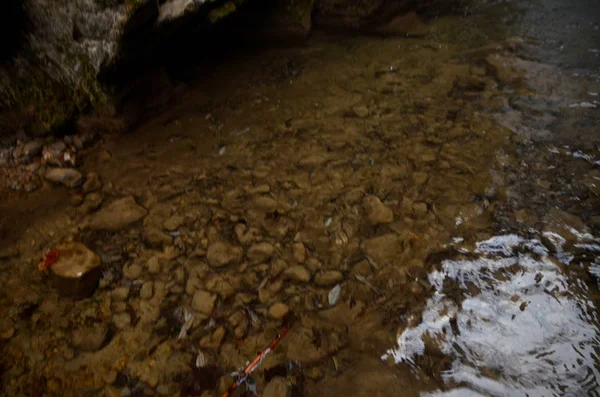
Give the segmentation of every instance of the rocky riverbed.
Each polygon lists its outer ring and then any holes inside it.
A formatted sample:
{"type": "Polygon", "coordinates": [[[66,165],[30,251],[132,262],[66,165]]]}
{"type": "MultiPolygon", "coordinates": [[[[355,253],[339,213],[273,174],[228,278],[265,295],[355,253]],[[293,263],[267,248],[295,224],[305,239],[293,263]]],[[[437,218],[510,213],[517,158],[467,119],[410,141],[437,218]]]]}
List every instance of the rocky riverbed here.
{"type": "Polygon", "coordinates": [[[599,168],[597,94],[600,90],[597,64],[561,65],[545,60],[533,33],[493,27],[488,21],[534,11],[497,5],[479,8],[475,14],[430,20],[423,38],[341,37],[315,33],[305,47],[244,54],[198,73],[191,67],[182,76],[195,76],[171,106],[155,113],[136,130],[87,138],[79,135],[22,142],[4,153],[0,231],[0,382],[3,395],[218,396],[232,384],[231,373],[241,369],[281,331],[287,318],[296,318],[290,332],[253,374],[248,386],[235,393],[274,396],[468,394],[473,395],[542,395],[552,387],[597,393],[598,295],[599,168]],[[550,372],[534,377],[539,352],[521,352],[515,368],[489,358],[491,339],[478,339],[473,326],[518,321],[516,328],[486,327],[487,334],[529,335],[540,330],[540,318],[562,310],[554,301],[572,304],[585,312],[584,322],[545,321],[544,344],[563,348],[557,357],[577,369],[574,384],[568,369],[549,380],[550,372]],[[84,296],[69,296],[67,251],[86,256],[89,265],[76,276],[100,267],[95,283],[70,285],[84,296]],[[39,270],[40,257],[57,247],[62,268],[39,270]],[[587,336],[572,340],[586,346],[578,359],[568,360],[577,348],[559,337],[576,329],[587,336]],[[475,308],[487,305],[494,308],[469,318],[475,308]]]}

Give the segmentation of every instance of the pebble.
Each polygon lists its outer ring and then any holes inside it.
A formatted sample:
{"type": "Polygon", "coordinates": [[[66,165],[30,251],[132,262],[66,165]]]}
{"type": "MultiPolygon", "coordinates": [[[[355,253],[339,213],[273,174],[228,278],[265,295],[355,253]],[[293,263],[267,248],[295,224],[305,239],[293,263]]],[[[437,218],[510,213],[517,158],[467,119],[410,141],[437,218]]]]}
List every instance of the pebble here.
{"type": "Polygon", "coordinates": [[[218,349],[221,345],[226,333],[226,330],[224,326],[220,326],[210,335],[203,337],[200,341],[199,345],[203,348],[207,348],[218,349]]]}
{"type": "Polygon", "coordinates": [[[160,264],[158,258],[154,256],[150,258],[146,264],[149,273],[152,274],[158,274],[160,271],[160,264]]]}
{"type": "Polygon", "coordinates": [[[390,208],[383,204],[379,198],[375,196],[367,196],[364,200],[363,204],[369,223],[373,225],[391,223],[394,218],[393,212],[390,208]]]}
{"type": "Polygon", "coordinates": [[[289,308],[286,304],[278,302],[271,305],[268,311],[269,318],[270,317],[274,319],[281,319],[285,317],[289,312],[289,308]]]}
{"type": "Polygon", "coordinates": [[[283,274],[285,278],[291,280],[304,283],[310,281],[311,277],[310,273],[305,267],[301,265],[296,265],[298,266],[293,266],[285,270],[283,274]]]}
{"type": "Polygon", "coordinates": [[[112,293],[112,299],[116,301],[125,301],[128,297],[130,291],[130,287],[119,287],[115,289],[114,289],[112,293]]]}
{"type": "Polygon", "coordinates": [[[185,219],[183,216],[179,215],[173,215],[166,220],[163,225],[164,228],[169,231],[174,231],[178,229],[183,223],[185,219]]]}
{"type": "Polygon", "coordinates": [[[307,255],[306,253],[306,249],[303,243],[299,242],[295,242],[292,247],[293,255],[294,259],[299,263],[304,263],[306,260],[307,255]]]}
{"type": "Polygon", "coordinates": [[[108,332],[108,328],[105,324],[99,323],[89,327],[78,327],[74,329],[72,339],[73,346],[81,350],[91,352],[96,351],[101,348],[104,343],[108,332]]]}
{"type": "Polygon", "coordinates": [[[126,278],[130,280],[134,280],[138,279],[142,275],[143,269],[139,264],[135,263],[130,265],[123,268],[123,274],[126,278]]]}
{"type": "Polygon", "coordinates": [[[194,293],[192,301],[192,308],[196,311],[210,316],[212,314],[217,296],[203,290],[199,290],[194,293]]]}
{"type": "Polygon", "coordinates": [[[131,324],[131,317],[129,313],[118,313],[120,314],[115,314],[113,317],[113,321],[115,325],[118,329],[123,329],[127,327],[131,324]]]}
{"type": "Polygon", "coordinates": [[[322,264],[318,259],[314,258],[309,258],[306,262],[306,266],[312,271],[314,272],[315,271],[322,268],[322,264]]]}
{"type": "Polygon", "coordinates": [[[221,267],[227,265],[234,265],[240,263],[243,257],[243,252],[242,248],[223,242],[216,242],[211,245],[208,249],[207,255],[207,259],[210,265],[214,267],[221,267]]]}
{"type": "Polygon", "coordinates": [[[287,382],[284,378],[280,377],[273,377],[267,385],[264,390],[262,396],[265,397],[287,397],[290,393],[289,387],[287,382]]]}
{"type": "Polygon", "coordinates": [[[102,187],[102,182],[101,182],[98,174],[94,172],[89,172],[86,177],[86,180],[82,187],[83,192],[86,193],[94,192],[99,191],[102,187]]]}
{"type": "Polygon", "coordinates": [[[414,203],[412,207],[413,211],[413,213],[417,216],[421,217],[427,214],[428,210],[427,205],[424,203],[414,203]]]}
{"type": "Polygon", "coordinates": [[[367,107],[363,105],[364,106],[356,106],[352,108],[352,109],[354,113],[357,117],[364,118],[368,116],[369,115],[369,111],[367,107]]]}
{"type": "Polygon", "coordinates": [[[428,176],[426,173],[420,172],[414,172],[412,175],[412,179],[416,186],[417,185],[424,185],[428,178],[428,176]]]}
{"type": "Polygon", "coordinates": [[[28,142],[24,144],[22,148],[21,155],[26,156],[35,156],[41,153],[42,147],[42,143],[41,141],[36,139],[28,142]]]}
{"type": "Polygon", "coordinates": [[[87,194],[87,195],[83,201],[82,205],[80,209],[83,213],[88,214],[93,212],[99,208],[103,201],[102,194],[95,192],[87,194]]]}
{"type": "Polygon", "coordinates": [[[140,290],[140,298],[145,299],[150,299],[153,295],[153,285],[152,281],[145,281],[140,290]]]}
{"type": "Polygon", "coordinates": [[[211,278],[205,283],[205,288],[209,291],[216,293],[224,300],[228,299],[236,294],[236,290],[235,289],[230,282],[221,275],[216,276],[211,278]]]}
{"type": "Polygon", "coordinates": [[[317,272],[314,279],[314,283],[319,286],[331,286],[343,281],[344,278],[342,272],[335,270],[325,270],[317,272]]]}
{"type": "Polygon", "coordinates": [[[269,259],[273,255],[274,251],[274,246],[268,243],[259,243],[252,246],[248,249],[247,256],[251,264],[255,264],[264,262],[269,259]]]}
{"type": "Polygon", "coordinates": [[[53,168],[45,173],[45,178],[50,181],[57,184],[61,184],[70,188],[73,188],[78,186],[83,182],[83,178],[80,172],[74,169],[70,168],[53,168]]]}
{"type": "Polygon", "coordinates": [[[172,241],[172,237],[166,233],[165,233],[156,227],[150,226],[144,229],[144,235],[146,243],[155,248],[160,248],[164,245],[169,245],[172,241]]]}
{"type": "Polygon", "coordinates": [[[8,259],[19,256],[20,255],[19,251],[16,247],[12,246],[0,250],[0,259],[8,259]]]}
{"type": "Polygon", "coordinates": [[[259,196],[254,199],[252,203],[252,207],[258,210],[268,213],[274,212],[277,208],[277,201],[271,197],[265,196],[259,196]]]}
{"type": "Polygon", "coordinates": [[[136,203],[133,197],[129,196],[121,199],[119,199],[104,207],[92,217],[90,224],[90,228],[94,230],[100,230],[117,231],[141,219],[146,216],[147,211],[136,203]]]}

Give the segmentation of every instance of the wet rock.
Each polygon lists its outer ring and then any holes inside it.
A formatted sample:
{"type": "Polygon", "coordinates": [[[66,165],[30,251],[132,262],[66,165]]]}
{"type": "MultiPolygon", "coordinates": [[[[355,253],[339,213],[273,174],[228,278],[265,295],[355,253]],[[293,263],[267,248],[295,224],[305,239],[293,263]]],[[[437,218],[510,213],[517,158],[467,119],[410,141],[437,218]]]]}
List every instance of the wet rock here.
{"type": "Polygon", "coordinates": [[[213,333],[202,338],[199,345],[203,348],[207,348],[218,349],[221,345],[226,333],[226,328],[220,325],[213,333]]]}
{"type": "Polygon", "coordinates": [[[303,158],[299,161],[299,165],[306,168],[311,169],[317,168],[322,166],[327,163],[329,159],[327,156],[319,154],[313,154],[303,158]]]}
{"type": "Polygon", "coordinates": [[[379,198],[375,196],[367,196],[364,200],[364,207],[369,223],[373,225],[389,223],[393,221],[394,217],[393,212],[390,208],[383,204],[379,198]]]}
{"type": "Polygon", "coordinates": [[[316,273],[314,279],[314,283],[319,286],[325,287],[334,285],[344,280],[344,276],[340,271],[334,270],[323,270],[325,271],[320,271],[316,273]]]}
{"type": "Polygon", "coordinates": [[[309,258],[306,262],[306,266],[313,272],[314,272],[322,268],[322,264],[318,259],[314,258],[309,258]]]}
{"type": "Polygon", "coordinates": [[[194,294],[192,301],[192,308],[196,311],[203,314],[210,316],[212,314],[217,296],[210,293],[202,290],[197,290],[194,294]]]}
{"type": "Polygon", "coordinates": [[[245,337],[249,325],[249,321],[248,317],[244,311],[237,311],[228,318],[229,323],[234,330],[234,335],[237,339],[241,339],[245,337]]]}
{"type": "Polygon", "coordinates": [[[287,269],[282,273],[285,279],[291,280],[303,283],[309,282],[311,278],[310,272],[303,266],[298,265],[297,266],[293,266],[287,269]]]}
{"type": "Polygon", "coordinates": [[[83,184],[82,189],[84,193],[87,193],[99,191],[102,187],[102,182],[101,182],[98,174],[94,172],[91,172],[87,174],[85,183],[83,184]]]}
{"type": "Polygon", "coordinates": [[[123,329],[127,327],[131,324],[131,317],[129,313],[125,312],[113,315],[113,322],[117,329],[123,329]]]}
{"type": "Polygon", "coordinates": [[[424,203],[414,203],[412,206],[412,208],[414,215],[418,217],[422,217],[426,215],[428,211],[427,205],[424,203]]]}
{"type": "Polygon", "coordinates": [[[322,379],[324,375],[323,370],[319,367],[314,366],[316,367],[312,367],[304,369],[304,375],[309,379],[314,380],[318,380],[322,379]]]}
{"type": "Polygon", "coordinates": [[[94,192],[87,195],[81,204],[80,211],[85,214],[89,214],[93,212],[99,208],[103,201],[102,194],[94,192]]]}
{"type": "Polygon", "coordinates": [[[41,140],[37,139],[28,142],[23,145],[22,152],[21,154],[24,156],[31,156],[29,157],[35,156],[41,153],[42,149],[42,144],[41,140]]]}
{"type": "Polygon", "coordinates": [[[150,274],[157,274],[159,273],[161,268],[159,260],[157,256],[153,256],[147,261],[146,265],[150,274]]]}
{"type": "Polygon", "coordinates": [[[268,311],[269,318],[270,317],[274,319],[283,319],[289,312],[289,308],[286,304],[278,302],[271,305],[268,311]]]}
{"type": "Polygon", "coordinates": [[[13,337],[15,330],[13,321],[9,318],[5,317],[1,319],[0,320],[0,340],[7,340],[13,337]]]}
{"type": "Polygon", "coordinates": [[[222,275],[216,275],[208,280],[205,284],[205,288],[209,291],[217,294],[224,300],[228,299],[236,294],[236,290],[228,280],[222,275]]]}
{"type": "Polygon", "coordinates": [[[415,12],[411,12],[397,16],[388,22],[378,26],[376,30],[379,33],[385,35],[393,35],[417,37],[421,37],[428,34],[427,26],[422,22],[415,12]]]}
{"type": "Polygon", "coordinates": [[[3,249],[0,249],[0,260],[3,260],[8,259],[19,256],[19,251],[16,247],[12,246],[11,247],[7,247],[3,249]]]}
{"type": "Polygon", "coordinates": [[[172,237],[166,233],[165,233],[156,227],[150,226],[144,229],[144,235],[146,243],[152,247],[156,248],[160,248],[165,245],[171,244],[172,240],[172,237]]]}
{"type": "Polygon", "coordinates": [[[292,247],[293,255],[294,259],[299,263],[304,263],[306,260],[307,255],[306,253],[306,249],[303,243],[299,242],[295,242],[292,247]]]}
{"type": "Polygon", "coordinates": [[[140,278],[142,274],[143,270],[142,266],[136,263],[124,267],[123,270],[123,274],[127,279],[131,280],[135,280],[140,278]]]}
{"type": "Polygon", "coordinates": [[[183,216],[179,215],[173,215],[166,220],[163,225],[164,228],[169,231],[174,231],[178,229],[183,223],[185,219],[183,216]]]}
{"type": "Polygon", "coordinates": [[[129,287],[119,287],[115,289],[114,289],[111,295],[111,296],[114,301],[126,301],[129,295],[130,289],[129,287]]]}
{"type": "Polygon", "coordinates": [[[291,397],[291,390],[287,382],[284,378],[280,377],[273,377],[267,385],[264,390],[262,396],[265,397],[291,397]]]}
{"type": "Polygon", "coordinates": [[[57,184],[61,184],[67,187],[72,188],[79,186],[83,181],[83,177],[80,172],[74,169],[70,168],[53,168],[45,173],[45,178],[50,181],[57,184]]]}
{"type": "Polygon", "coordinates": [[[216,242],[211,245],[208,249],[207,255],[207,259],[210,265],[214,267],[220,267],[228,265],[234,265],[240,263],[243,257],[243,252],[242,248],[223,242],[216,242]]]}
{"type": "Polygon", "coordinates": [[[368,277],[371,273],[371,267],[370,263],[366,260],[362,260],[352,267],[351,272],[352,276],[358,275],[364,277],[368,277]]]}
{"type": "Polygon", "coordinates": [[[316,363],[333,354],[343,348],[347,344],[347,340],[343,335],[331,328],[319,329],[312,328],[294,327],[286,337],[287,354],[287,358],[291,360],[297,361],[305,365],[316,363]],[[319,345],[314,344],[315,339],[319,340],[319,345]]]}
{"type": "Polygon", "coordinates": [[[257,196],[252,202],[252,208],[266,213],[270,213],[274,212],[277,208],[278,204],[276,200],[268,196],[257,196]]]}
{"type": "Polygon", "coordinates": [[[105,324],[99,323],[92,326],[76,328],[73,332],[72,341],[73,346],[81,350],[91,352],[96,351],[101,348],[106,338],[108,332],[108,328],[105,324]]]}
{"type": "Polygon", "coordinates": [[[140,290],[140,298],[144,299],[148,299],[152,298],[153,294],[153,285],[152,281],[145,281],[140,290]]]}
{"type": "Polygon", "coordinates": [[[59,254],[58,260],[50,267],[50,273],[52,276],[55,287],[62,296],[83,297],[90,296],[94,291],[98,285],[102,272],[102,267],[100,258],[83,244],[78,242],[66,242],[59,245],[56,249],[59,254]]]}
{"type": "Polygon", "coordinates": [[[400,258],[404,250],[399,238],[396,234],[390,233],[364,241],[362,244],[363,251],[379,265],[381,266],[393,263],[400,258]]]}
{"type": "Polygon", "coordinates": [[[360,118],[367,118],[365,117],[369,116],[369,111],[367,107],[363,105],[359,106],[356,106],[352,108],[353,111],[356,116],[360,118]]]}
{"type": "Polygon", "coordinates": [[[90,222],[90,228],[94,230],[100,230],[117,231],[141,219],[147,214],[146,210],[135,202],[134,197],[128,197],[117,200],[108,205],[103,207],[100,211],[93,216],[90,222]]]}
{"type": "Polygon", "coordinates": [[[234,231],[238,240],[240,244],[245,245],[252,244],[259,241],[262,237],[259,229],[252,227],[248,227],[244,224],[239,223],[235,225],[234,231]]]}
{"type": "Polygon", "coordinates": [[[412,175],[412,179],[415,185],[421,185],[425,184],[428,178],[428,176],[426,173],[420,172],[414,172],[412,175]]]}
{"type": "Polygon", "coordinates": [[[273,245],[266,243],[259,243],[252,246],[248,249],[247,256],[251,264],[255,264],[264,262],[269,259],[270,259],[274,252],[274,248],[273,245]]]}

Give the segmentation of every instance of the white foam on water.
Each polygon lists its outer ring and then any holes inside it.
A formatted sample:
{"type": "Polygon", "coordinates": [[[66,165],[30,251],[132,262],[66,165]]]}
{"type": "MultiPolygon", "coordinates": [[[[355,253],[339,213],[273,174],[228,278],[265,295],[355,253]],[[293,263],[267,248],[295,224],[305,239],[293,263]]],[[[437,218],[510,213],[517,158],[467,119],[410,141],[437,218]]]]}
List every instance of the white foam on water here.
{"type": "MultiPolygon", "coordinates": [[[[422,316],[422,323],[406,330],[399,336],[397,347],[388,351],[384,358],[393,357],[397,363],[406,362],[414,365],[416,357],[425,352],[423,337],[427,332],[432,340],[437,340],[443,353],[453,359],[452,368],[442,377],[463,388],[426,394],[422,396],[517,396],[588,395],[592,392],[599,393],[600,370],[596,353],[600,347],[600,340],[595,306],[587,299],[585,282],[567,279],[542,243],[534,239],[525,239],[516,235],[495,236],[477,244],[476,252],[481,256],[475,260],[449,260],[442,262],[441,269],[430,274],[428,279],[437,292],[428,301],[422,316]],[[464,299],[459,305],[444,295],[443,286],[447,278],[453,279],[464,292],[464,299]],[[478,368],[492,369],[499,376],[487,377],[478,368]],[[455,317],[459,333],[455,334],[449,323],[455,317]],[[474,284],[480,292],[472,295],[467,287],[474,284]],[[511,265],[519,265],[519,271],[507,271],[511,265]],[[502,271],[503,277],[497,279],[493,273],[502,271]]],[[[560,248],[565,242],[560,236],[550,234],[554,244],[560,248]]]]}

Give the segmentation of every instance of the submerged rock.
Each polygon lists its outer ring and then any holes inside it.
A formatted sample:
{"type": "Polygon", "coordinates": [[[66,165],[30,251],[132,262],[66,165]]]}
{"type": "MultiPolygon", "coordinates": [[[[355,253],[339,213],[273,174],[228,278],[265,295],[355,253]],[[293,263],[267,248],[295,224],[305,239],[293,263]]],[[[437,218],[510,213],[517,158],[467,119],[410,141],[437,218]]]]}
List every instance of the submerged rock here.
{"type": "Polygon", "coordinates": [[[57,184],[61,184],[70,188],[78,187],[83,181],[83,177],[81,173],[74,169],[70,168],[53,168],[45,173],[45,178],[50,181],[57,184]]]}
{"type": "Polygon", "coordinates": [[[242,248],[223,242],[216,242],[211,245],[208,249],[207,255],[207,259],[210,265],[214,267],[222,267],[228,265],[237,264],[241,261],[243,256],[243,252],[242,248]]]}
{"type": "Polygon", "coordinates": [[[96,230],[100,230],[117,231],[141,219],[147,214],[146,210],[135,202],[134,198],[130,196],[125,198],[119,199],[104,207],[92,217],[90,224],[90,228],[96,230]]]}
{"type": "Polygon", "coordinates": [[[56,248],[59,254],[58,259],[50,268],[50,272],[53,277],[55,287],[62,296],[83,297],[91,296],[98,284],[101,274],[101,263],[100,258],[83,244],[78,242],[67,242],[60,245],[56,248]]]}
{"type": "Polygon", "coordinates": [[[287,382],[284,378],[280,377],[274,377],[266,386],[262,395],[264,397],[289,397],[291,394],[291,390],[287,382]]]}
{"type": "Polygon", "coordinates": [[[271,305],[268,311],[269,317],[273,318],[274,319],[281,319],[285,317],[289,312],[289,308],[286,304],[278,302],[271,305]]]}
{"type": "Polygon", "coordinates": [[[213,295],[206,291],[200,290],[195,292],[192,301],[192,308],[196,311],[206,315],[211,315],[214,308],[215,303],[217,296],[213,295]]]}
{"type": "Polygon", "coordinates": [[[367,217],[369,223],[373,225],[389,223],[393,221],[394,217],[393,212],[390,208],[383,204],[379,198],[375,196],[369,196],[364,199],[364,206],[367,217]]]}

